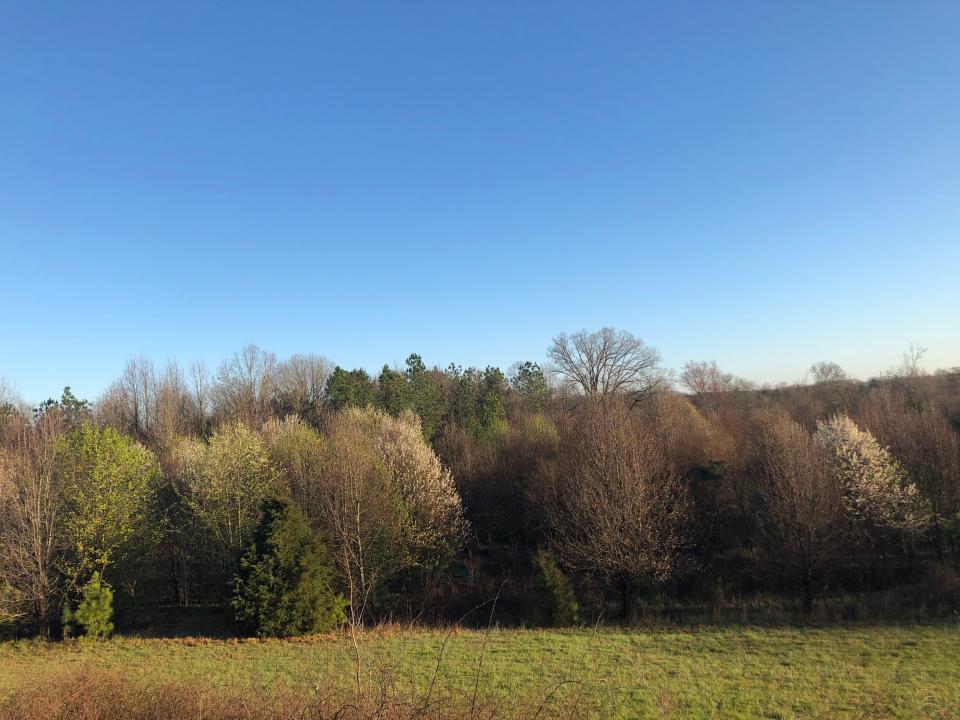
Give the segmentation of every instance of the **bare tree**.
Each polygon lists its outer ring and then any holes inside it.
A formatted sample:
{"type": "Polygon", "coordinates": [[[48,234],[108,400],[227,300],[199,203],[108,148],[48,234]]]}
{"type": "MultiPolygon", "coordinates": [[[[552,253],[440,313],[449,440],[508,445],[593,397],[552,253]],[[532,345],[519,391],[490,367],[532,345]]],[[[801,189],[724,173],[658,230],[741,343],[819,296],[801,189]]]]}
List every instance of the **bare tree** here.
{"type": "Polygon", "coordinates": [[[847,371],[835,363],[827,360],[822,360],[810,366],[810,373],[814,385],[819,385],[823,383],[830,383],[843,382],[848,379],[847,371]]]}
{"type": "Polygon", "coordinates": [[[661,583],[682,574],[692,546],[692,501],[681,471],[666,458],[661,450],[659,438],[630,413],[622,401],[603,402],[588,401],[578,423],[563,441],[560,461],[554,469],[543,468],[551,477],[544,478],[548,500],[547,513],[555,547],[560,558],[570,568],[596,574],[620,588],[622,613],[629,615],[635,589],[644,582],[661,583]]]}
{"type": "MultiPolygon", "coordinates": [[[[860,405],[858,416],[865,428],[899,460],[930,503],[935,517],[941,520],[955,516],[960,510],[960,436],[951,426],[947,414],[941,406],[933,402],[917,403],[909,388],[897,384],[885,383],[874,389],[860,405]]],[[[937,552],[943,552],[943,540],[940,521],[932,524],[937,552]]]]}
{"type": "Polygon", "coordinates": [[[652,402],[644,410],[646,428],[655,436],[664,458],[677,469],[686,473],[694,472],[710,464],[716,454],[715,439],[716,429],[686,397],[671,391],[658,393],[652,402]]]}
{"type": "Polygon", "coordinates": [[[262,350],[255,345],[248,345],[220,366],[214,391],[214,397],[218,413],[226,418],[243,422],[251,426],[258,425],[270,415],[270,402],[275,384],[276,358],[274,354],[262,350]]]}
{"type": "Polygon", "coordinates": [[[0,376],[0,439],[2,439],[2,433],[5,427],[17,416],[25,415],[27,411],[27,406],[14,388],[4,376],[0,376]]]}
{"type": "Polygon", "coordinates": [[[141,356],[128,361],[120,378],[111,385],[97,401],[96,410],[99,421],[134,437],[143,442],[154,446],[170,442],[175,436],[187,432],[192,428],[195,411],[190,393],[182,371],[176,361],[169,361],[162,372],[158,373],[150,360],[141,356]]]}
{"type": "Polygon", "coordinates": [[[211,409],[211,383],[209,374],[205,365],[202,361],[196,361],[190,367],[190,391],[192,399],[194,416],[193,421],[195,434],[205,435],[211,409]]]}
{"type": "Polygon", "coordinates": [[[775,575],[783,576],[800,586],[805,610],[810,610],[817,591],[825,581],[828,573],[845,551],[842,493],[838,482],[825,455],[803,428],[782,411],[763,413],[754,419],[745,461],[758,493],[758,501],[753,507],[755,524],[759,533],[758,549],[775,575]]]}
{"type": "Polygon", "coordinates": [[[277,367],[273,401],[278,413],[282,415],[293,413],[315,424],[318,419],[323,403],[326,383],[334,368],[333,362],[323,356],[295,354],[277,367]]]}
{"type": "Polygon", "coordinates": [[[96,401],[95,410],[98,424],[109,426],[124,432],[129,432],[128,395],[118,380],[110,385],[96,401]]]}
{"type": "Polygon", "coordinates": [[[156,381],[156,374],[152,362],[143,356],[129,360],[121,377],[120,381],[121,387],[125,390],[129,403],[129,412],[130,432],[139,439],[146,439],[149,434],[151,427],[154,393],[156,381]]]}
{"type": "Polygon", "coordinates": [[[96,413],[100,421],[134,437],[142,441],[150,441],[151,435],[152,411],[157,379],[153,364],[147,357],[141,356],[129,359],[120,377],[110,385],[96,403],[96,413]]]}
{"type": "Polygon", "coordinates": [[[833,412],[841,411],[845,412],[849,406],[848,397],[851,382],[847,373],[839,364],[829,361],[821,361],[812,364],[809,370],[813,385],[820,391],[825,401],[831,403],[833,412]]]}
{"type": "Polygon", "coordinates": [[[17,392],[6,376],[0,376],[0,407],[4,407],[12,409],[21,407],[24,403],[17,392]]]}
{"type": "Polygon", "coordinates": [[[730,373],[722,371],[715,361],[689,361],[684,366],[679,378],[680,385],[696,396],[701,402],[703,406],[718,412],[722,409],[726,397],[729,393],[740,390],[747,390],[752,388],[751,383],[730,373]]]}
{"type": "Polygon", "coordinates": [[[174,361],[169,360],[163,372],[155,381],[155,396],[152,403],[154,414],[152,425],[154,440],[158,443],[169,446],[177,436],[185,434],[190,430],[194,413],[193,403],[187,383],[180,366],[174,361]]]}
{"type": "Polygon", "coordinates": [[[14,403],[17,399],[17,395],[7,377],[4,376],[0,376],[0,404],[6,405],[14,403]]]}
{"type": "Polygon", "coordinates": [[[628,332],[606,327],[592,333],[582,330],[570,335],[563,333],[556,337],[548,350],[548,355],[555,371],[571,389],[593,399],[597,397],[626,396],[633,403],[652,394],[666,385],[666,375],[660,364],[661,357],[659,352],[628,332]]]}
{"type": "Polygon", "coordinates": [[[900,367],[893,373],[897,376],[902,377],[915,377],[925,375],[926,371],[921,364],[922,358],[928,351],[927,347],[911,342],[910,346],[903,355],[903,361],[900,367]]]}
{"type": "Polygon", "coordinates": [[[372,592],[392,569],[395,561],[390,550],[399,542],[400,532],[395,516],[384,508],[391,495],[390,484],[360,415],[348,411],[337,417],[330,439],[330,453],[325,473],[318,479],[325,484],[317,496],[321,499],[318,508],[321,528],[333,545],[347,593],[351,626],[360,624],[367,613],[372,592]]]}
{"type": "Polygon", "coordinates": [[[9,592],[5,602],[0,598],[0,613],[12,619],[26,619],[42,635],[47,635],[56,610],[55,604],[58,588],[57,558],[62,546],[56,530],[62,504],[54,483],[56,440],[61,431],[59,414],[47,413],[32,426],[21,418],[9,435],[11,439],[8,452],[0,454],[0,570],[3,580],[9,592]]]}

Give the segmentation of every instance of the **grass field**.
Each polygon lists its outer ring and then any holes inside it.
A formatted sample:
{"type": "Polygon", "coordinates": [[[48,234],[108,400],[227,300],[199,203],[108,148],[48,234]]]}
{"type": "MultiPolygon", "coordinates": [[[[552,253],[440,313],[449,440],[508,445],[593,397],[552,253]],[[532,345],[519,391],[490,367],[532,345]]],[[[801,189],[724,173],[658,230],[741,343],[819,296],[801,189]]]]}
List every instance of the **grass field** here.
{"type": "MultiPolygon", "coordinates": [[[[368,633],[358,642],[364,677],[422,688],[430,684],[442,646],[443,654],[437,677],[438,687],[471,689],[479,675],[481,692],[508,698],[545,696],[562,682],[555,698],[580,694],[606,717],[879,718],[960,718],[960,625],[955,625],[798,628],[704,628],[645,630],[521,630],[457,631],[448,636],[440,631],[387,629],[368,633]]],[[[355,682],[355,647],[348,637],[274,641],[174,640],[116,639],[90,647],[62,643],[0,642],[0,695],[35,679],[72,670],[104,669],[138,682],[181,680],[225,687],[260,688],[355,682]]]]}

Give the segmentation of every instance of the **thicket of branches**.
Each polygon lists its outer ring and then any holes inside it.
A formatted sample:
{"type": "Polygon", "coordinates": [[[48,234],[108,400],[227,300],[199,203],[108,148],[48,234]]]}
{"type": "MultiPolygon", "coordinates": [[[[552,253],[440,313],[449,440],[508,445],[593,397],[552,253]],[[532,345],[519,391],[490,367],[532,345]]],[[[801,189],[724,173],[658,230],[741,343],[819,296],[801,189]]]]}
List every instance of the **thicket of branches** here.
{"type": "Polygon", "coordinates": [[[0,384],[0,622],[44,634],[55,632],[63,609],[72,607],[91,578],[109,584],[119,605],[227,605],[242,561],[269,502],[294,503],[322,545],[350,621],[361,624],[388,615],[452,618],[501,590],[503,609],[519,620],[537,621],[537,573],[545,552],[573,584],[584,618],[617,609],[624,615],[643,601],[698,602],[763,594],[796,599],[807,609],[830,594],[915,586],[934,576],[956,578],[960,526],[960,370],[923,374],[915,350],[897,371],[867,382],[853,381],[834,363],[816,363],[809,383],[760,389],[708,362],[690,362],[673,382],[657,351],[627,333],[608,329],[557,336],[548,351],[549,366],[524,361],[508,368],[427,367],[417,354],[375,376],[307,354],[283,360],[250,345],[210,373],[204,366],[156,368],[144,357],[131,360],[118,379],[94,403],[76,398],[67,387],[60,398],[29,409],[0,384]]]}

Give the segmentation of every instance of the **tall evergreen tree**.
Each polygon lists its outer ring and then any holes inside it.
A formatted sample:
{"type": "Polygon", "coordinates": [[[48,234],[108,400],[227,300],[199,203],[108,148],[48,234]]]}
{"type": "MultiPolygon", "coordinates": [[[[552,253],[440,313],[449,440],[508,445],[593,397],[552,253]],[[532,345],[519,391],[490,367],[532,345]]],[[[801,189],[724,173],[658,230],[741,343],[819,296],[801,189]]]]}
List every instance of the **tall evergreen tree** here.
{"type": "Polygon", "coordinates": [[[325,392],[327,403],[335,409],[342,409],[346,407],[365,407],[374,401],[374,385],[368,373],[362,369],[347,371],[337,365],[327,382],[325,392]]]}
{"type": "Polygon", "coordinates": [[[253,542],[241,560],[240,570],[234,582],[235,593],[232,602],[236,620],[249,631],[261,637],[280,637],[327,630],[335,626],[343,617],[344,600],[333,588],[333,571],[328,551],[310,527],[304,514],[292,501],[285,499],[270,499],[263,504],[261,520],[254,534],[253,542]]]}

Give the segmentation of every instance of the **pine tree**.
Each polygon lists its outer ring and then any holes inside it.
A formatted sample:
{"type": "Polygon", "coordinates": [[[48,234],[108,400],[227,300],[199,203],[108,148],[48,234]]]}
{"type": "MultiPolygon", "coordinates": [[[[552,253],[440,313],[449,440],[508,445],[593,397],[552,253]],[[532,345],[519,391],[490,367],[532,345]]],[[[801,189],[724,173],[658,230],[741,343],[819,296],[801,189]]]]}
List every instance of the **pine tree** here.
{"type": "Polygon", "coordinates": [[[82,597],[81,601],[75,610],[71,612],[68,606],[64,608],[62,620],[64,626],[65,636],[71,634],[75,625],[81,626],[84,631],[83,638],[91,640],[104,639],[112,633],[114,626],[111,621],[113,610],[113,593],[109,584],[103,582],[99,572],[94,572],[89,580],[83,587],[81,591],[82,597]]]}
{"type": "Polygon", "coordinates": [[[264,502],[260,524],[254,534],[253,542],[241,560],[241,567],[234,583],[235,594],[232,603],[236,619],[241,626],[261,637],[279,637],[329,630],[343,618],[344,599],[332,589],[333,571],[327,549],[311,529],[304,514],[291,500],[272,499],[264,502]]]}
{"type": "Polygon", "coordinates": [[[537,568],[538,583],[544,606],[548,613],[552,624],[556,626],[569,626],[579,621],[579,606],[571,583],[559,568],[553,555],[548,550],[539,550],[534,557],[537,568]]]}

